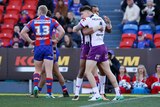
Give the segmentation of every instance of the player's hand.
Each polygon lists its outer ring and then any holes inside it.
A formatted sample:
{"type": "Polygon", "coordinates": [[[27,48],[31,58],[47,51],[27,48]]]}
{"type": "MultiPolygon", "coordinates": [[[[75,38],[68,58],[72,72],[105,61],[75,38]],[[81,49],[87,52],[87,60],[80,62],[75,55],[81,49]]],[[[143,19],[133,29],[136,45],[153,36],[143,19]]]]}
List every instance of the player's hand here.
{"type": "Polygon", "coordinates": [[[77,32],[76,26],[73,27],[73,32],[77,32]]]}
{"type": "Polygon", "coordinates": [[[57,39],[53,39],[55,40],[52,40],[52,42],[55,46],[59,41],[57,39]]]}
{"type": "Polygon", "coordinates": [[[30,44],[34,46],[35,45],[35,41],[32,41],[30,44]]]}
{"type": "Polygon", "coordinates": [[[103,31],[103,27],[101,26],[99,30],[100,31],[102,32],[103,31]]]}
{"type": "Polygon", "coordinates": [[[110,24],[111,22],[109,18],[110,17],[104,16],[103,17],[105,21],[105,22],[110,24]]]}

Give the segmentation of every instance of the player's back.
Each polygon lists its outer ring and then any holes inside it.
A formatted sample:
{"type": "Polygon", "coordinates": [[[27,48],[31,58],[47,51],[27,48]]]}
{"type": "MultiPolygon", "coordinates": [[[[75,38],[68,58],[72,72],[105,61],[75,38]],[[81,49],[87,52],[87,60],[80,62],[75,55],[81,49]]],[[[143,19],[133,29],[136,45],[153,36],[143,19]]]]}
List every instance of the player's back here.
{"type": "Polygon", "coordinates": [[[32,30],[34,33],[36,39],[35,42],[35,46],[41,46],[48,45],[52,45],[52,39],[51,41],[52,37],[52,33],[53,29],[57,27],[58,26],[58,22],[57,24],[56,20],[53,19],[46,16],[39,16],[38,18],[34,19],[30,22],[30,26],[32,30]]]}

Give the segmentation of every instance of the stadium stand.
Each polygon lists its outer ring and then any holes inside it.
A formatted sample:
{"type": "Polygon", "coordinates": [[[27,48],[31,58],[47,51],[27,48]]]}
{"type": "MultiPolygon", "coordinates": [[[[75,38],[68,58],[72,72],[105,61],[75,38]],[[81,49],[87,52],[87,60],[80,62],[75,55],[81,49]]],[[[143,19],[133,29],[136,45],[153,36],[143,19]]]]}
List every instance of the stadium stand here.
{"type": "Polygon", "coordinates": [[[137,34],[138,30],[138,26],[134,24],[125,24],[123,27],[123,33],[130,33],[137,34]]]}
{"type": "Polygon", "coordinates": [[[122,41],[135,41],[136,39],[136,34],[128,33],[124,33],[126,34],[122,34],[122,41]]]}
{"type": "Polygon", "coordinates": [[[139,30],[143,32],[144,33],[153,34],[153,32],[151,26],[147,24],[143,25],[140,25],[139,30]]]}

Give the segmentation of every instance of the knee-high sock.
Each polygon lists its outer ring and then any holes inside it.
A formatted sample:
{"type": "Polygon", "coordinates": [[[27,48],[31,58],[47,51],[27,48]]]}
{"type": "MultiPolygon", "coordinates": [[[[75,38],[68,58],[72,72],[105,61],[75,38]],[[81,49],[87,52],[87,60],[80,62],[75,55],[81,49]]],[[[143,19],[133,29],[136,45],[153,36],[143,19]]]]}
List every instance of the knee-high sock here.
{"type": "Polygon", "coordinates": [[[79,96],[80,89],[82,84],[83,80],[82,78],[78,78],[77,76],[76,84],[75,95],[79,96]]]}
{"type": "Polygon", "coordinates": [[[38,85],[40,78],[40,74],[39,73],[35,73],[34,72],[33,77],[34,86],[38,86],[38,85]]]}
{"type": "Polygon", "coordinates": [[[52,86],[53,78],[46,78],[46,79],[47,92],[50,96],[52,91],[52,86]]]}

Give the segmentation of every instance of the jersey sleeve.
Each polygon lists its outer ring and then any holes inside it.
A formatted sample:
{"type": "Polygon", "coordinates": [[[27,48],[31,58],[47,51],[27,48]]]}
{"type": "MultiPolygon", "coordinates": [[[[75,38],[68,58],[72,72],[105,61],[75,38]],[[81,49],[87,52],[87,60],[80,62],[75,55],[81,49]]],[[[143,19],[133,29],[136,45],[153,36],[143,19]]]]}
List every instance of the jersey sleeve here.
{"type": "Polygon", "coordinates": [[[33,20],[32,20],[28,22],[26,26],[30,31],[31,29],[33,24],[33,20]]]}
{"type": "Polygon", "coordinates": [[[80,24],[83,28],[84,27],[88,26],[89,22],[90,22],[90,18],[88,17],[84,19],[81,19],[80,24]]]}
{"type": "Polygon", "coordinates": [[[52,23],[54,24],[54,28],[57,28],[59,25],[58,21],[54,19],[52,19],[52,23]]]}

